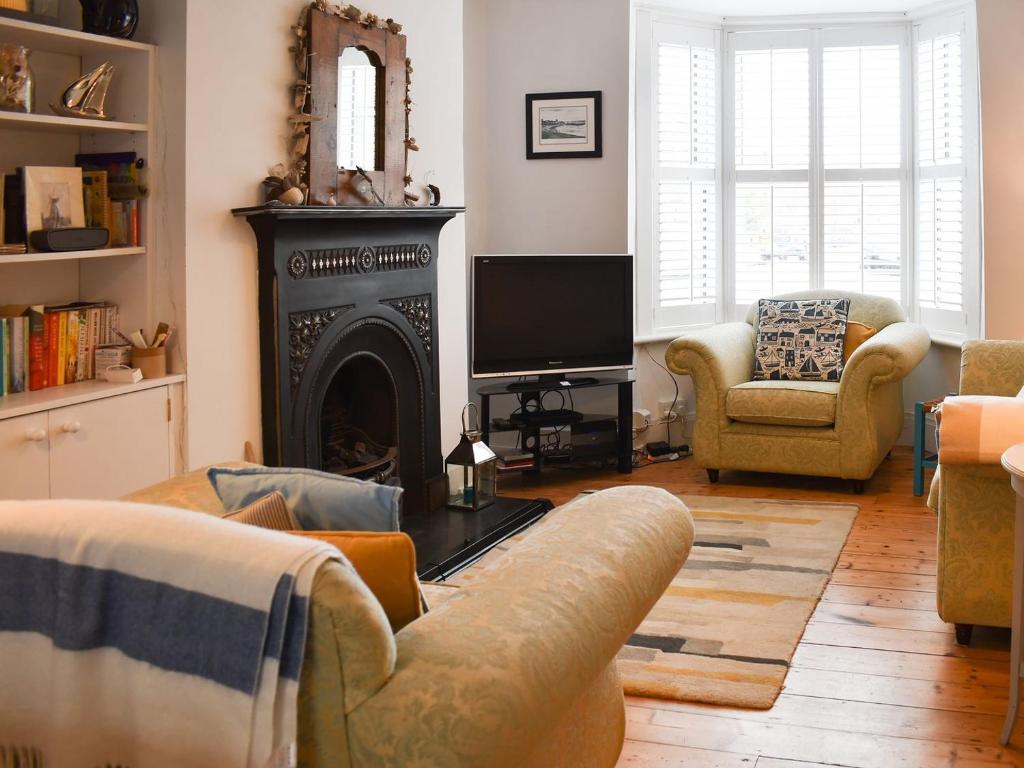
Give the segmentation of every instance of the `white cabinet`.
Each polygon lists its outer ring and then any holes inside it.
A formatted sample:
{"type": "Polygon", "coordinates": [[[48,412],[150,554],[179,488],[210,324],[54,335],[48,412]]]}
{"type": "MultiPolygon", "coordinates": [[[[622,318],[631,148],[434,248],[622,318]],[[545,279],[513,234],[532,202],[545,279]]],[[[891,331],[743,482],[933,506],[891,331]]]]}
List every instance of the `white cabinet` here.
{"type": "Polygon", "coordinates": [[[50,481],[48,429],[48,414],[43,412],[0,421],[0,498],[15,499],[48,499],[50,481]]]}
{"type": "Polygon", "coordinates": [[[21,408],[36,407],[37,411],[25,414],[18,413],[0,398],[0,499],[77,498],[113,499],[166,479],[180,470],[177,459],[179,418],[181,397],[180,377],[166,377],[170,384],[157,384],[157,380],[117,387],[94,381],[30,394],[43,402],[21,401],[21,408]]]}
{"type": "Polygon", "coordinates": [[[49,437],[50,497],[55,498],[115,498],[143,487],[165,480],[170,476],[169,429],[169,396],[166,386],[56,409],[49,412],[49,437]]]}

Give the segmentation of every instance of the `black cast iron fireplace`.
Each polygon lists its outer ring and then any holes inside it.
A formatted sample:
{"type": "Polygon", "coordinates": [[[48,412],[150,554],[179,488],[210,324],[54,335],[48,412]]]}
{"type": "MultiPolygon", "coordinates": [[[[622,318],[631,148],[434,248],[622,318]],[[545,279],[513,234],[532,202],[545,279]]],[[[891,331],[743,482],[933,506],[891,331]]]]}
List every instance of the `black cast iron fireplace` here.
{"type": "Polygon", "coordinates": [[[308,467],[381,482],[396,481],[403,487],[403,514],[413,516],[443,507],[446,490],[441,447],[437,333],[437,274],[438,238],[441,227],[463,208],[252,207],[234,211],[246,217],[257,235],[258,255],[263,453],[266,464],[308,467]]]}

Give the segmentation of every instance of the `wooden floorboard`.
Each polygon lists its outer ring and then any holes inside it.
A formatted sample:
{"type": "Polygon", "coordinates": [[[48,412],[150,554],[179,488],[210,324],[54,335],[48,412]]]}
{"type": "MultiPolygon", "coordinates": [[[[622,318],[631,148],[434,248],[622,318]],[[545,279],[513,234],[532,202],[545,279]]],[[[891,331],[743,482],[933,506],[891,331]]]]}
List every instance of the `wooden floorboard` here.
{"type": "MultiPolygon", "coordinates": [[[[655,485],[684,496],[725,496],[853,503],[861,508],[834,573],[796,651],[784,690],[772,710],[757,711],[627,696],[627,738],[618,766],[633,768],[837,768],[900,768],[1024,766],[1024,748],[999,746],[998,739],[1008,695],[1008,631],[977,629],[975,642],[969,648],[955,645],[951,626],[942,623],[935,610],[935,515],[912,492],[911,456],[908,449],[897,449],[859,497],[848,493],[848,484],[824,479],[722,472],[720,484],[711,485],[692,459],[640,468],[628,479],[611,472],[555,471],[538,478],[503,478],[503,494],[546,498],[560,505],[581,492],[629,483],[655,485]]],[[[1024,746],[1024,718],[1014,740],[1024,746]]]]}

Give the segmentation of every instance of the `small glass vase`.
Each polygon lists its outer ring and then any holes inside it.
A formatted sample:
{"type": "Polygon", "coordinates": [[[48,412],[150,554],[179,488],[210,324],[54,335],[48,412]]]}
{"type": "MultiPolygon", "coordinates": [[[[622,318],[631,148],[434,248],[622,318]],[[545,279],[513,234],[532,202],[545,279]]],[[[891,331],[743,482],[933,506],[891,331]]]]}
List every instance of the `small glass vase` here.
{"type": "Polygon", "coordinates": [[[29,63],[30,50],[22,46],[10,44],[0,44],[0,110],[23,112],[27,113],[32,112],[34,99],[34,79],[29,63]]]}

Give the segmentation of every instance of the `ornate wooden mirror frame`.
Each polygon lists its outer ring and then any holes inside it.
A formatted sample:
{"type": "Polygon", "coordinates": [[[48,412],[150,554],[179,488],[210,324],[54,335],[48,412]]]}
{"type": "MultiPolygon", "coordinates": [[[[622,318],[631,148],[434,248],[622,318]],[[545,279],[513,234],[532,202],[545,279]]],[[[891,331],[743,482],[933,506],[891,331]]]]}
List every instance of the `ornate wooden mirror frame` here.
{"type": "Polygon", "coordinates": [[[309,99],[304,110],[310,117],[308,121],[309,140],[306,155],[309,188],[307,200],[309,204],[326,204],[333,196],[338,205],[377,205],[400,206],[405,204],[407,150],[417,148],[408,135],[408,117],[411,105],[408,93],[411,67],[406,57],[406,37],[398,32],[402,28],[391,19],[382,20],[372,14],[364,14],[351,5],[341,9],[317,1],[309,9],[305,33],[305,52],[309,99]],[[373,168],[364,168],[362,174],[354,168],[338,168],[338,103],[339,57],[348,47],[364,51],[377,70],[376,80],[375,141],[376,161],[373,168]]]}

